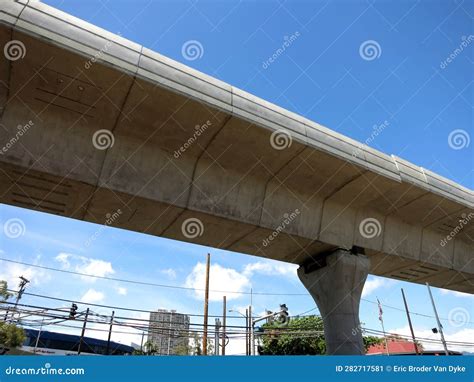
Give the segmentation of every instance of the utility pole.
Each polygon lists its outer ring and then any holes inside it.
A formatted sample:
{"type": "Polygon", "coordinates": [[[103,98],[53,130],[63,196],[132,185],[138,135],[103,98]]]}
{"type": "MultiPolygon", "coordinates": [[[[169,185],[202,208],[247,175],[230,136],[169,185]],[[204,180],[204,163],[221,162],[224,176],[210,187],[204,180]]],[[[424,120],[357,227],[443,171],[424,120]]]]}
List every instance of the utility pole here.
{"type": "Polygon", "coordinates": [[[223,296],[223,314],[222,333],[222,355],[225,356],[226,338],[226,296],[223,296]]]}
{"type": "Polygon", "coordinates": [[[378,298],[377,299],[379,311],[379,320],[381,323],[382,331],[383,333],[386,350],[387,356],[391,355],[390,354],[389,347],[388,343],[384,326],[383,317],[383,312],[381,304],[378,298]]]}
{"type": "Polygon", "coordinates": [[[249,355],[254,355],[254,332],[253,330],[254,328],[252,316],[252,306],[250,305],[248,309],[249,311],[249,355]]]}
{"type": "Polygon", "coordinates": [[[171,327],[172,329],[172,319],[173,313],[171,310],[170,315],[169,325],[168,336],[167,353],[168,357],[170,354],[170,348],[172,332],[171,327]]]}
{"type": "Polygon", "coordinates": [[[246,343],[246,355],[250,355],[249,348],[250,350],[249,335],[249,310],[247,307],[246,312],[246,337],[245,335],[246,343]]]}
{"type": "Polygon", "coordinates": [[[408,307],[406,299],[403,288],[401,288],[401,291],[403,299],[406,312],[410,330],[414,344],[415,351],[417,355],[419,355],[419,351],[415,336],[408,307]]]}
{"type": "Polygon", "coordinates": [[[37,335],[34,349],[33,353],[36,354],[39,343],[40,337],[42,332],[42,328],[44,324],[45,316],[42,317],[41,325],[39,331],[37,335]]]}
{"type": "Polygon", "coordinates": [[[143,346],[145,331],[142,332],[141,342],[140,351],[143,352],[143,346]]]}
{"type": "Polygon", "coordinates": [[[439,319],[434,300],[431,291],[430,286],[428,282],[426,282],[432,305],[436,319],[441,338],[445,352],[446,356],[449,356],[449,353],[446,342],[444,337],[443,328],[439,319]]]}
{"type": "Polygon", "coordinates": [[[89,313],[89,308],[87,308],[84,320],[83,326],[79,343],[78,347],[78,351],[77,353],[79,356],[81,352],[81,348],[82,346],[83,340],[85,333],[86,326],[89,313]]]}
{"type": "MultiPolygon", "coordinates": [[[[17,309],[17,306],[26,288],[26,286],[30,281],[24,277],[20,276],[19,290],[17,294],[13,309],[12,320],[13,321],[14,316],[17,309]]],[[[4,317],[4,321],[7,321],[9,312],[9,311],[8,307],[4,317]]]]}
{"type": "Polygon", "coordinates": [[[114,311],[112,311],[112,312],[109,329],[107,344],[106,351],[106,355],[109,355],[110,345],[112,330],[114,318],[114,311]]]}
{"type": "Polygon", "coordinates": [[[204,312],[204,318],[203,339],[203,355],[207,355],[207,346],[208,324],[208,313],[209,291],[209,282],[210,260],[210,255],[208,252],[207,256],[206,269],[205,293],[204,312]]]}
{"type": "Polygon", "coordinates": [[[214,355],[219,355],[219,335],[220,331],[221,323],[219,318],[216,318],[215,321],[214,340],[214,345],[215,343],[214,350],[214,355]]]}

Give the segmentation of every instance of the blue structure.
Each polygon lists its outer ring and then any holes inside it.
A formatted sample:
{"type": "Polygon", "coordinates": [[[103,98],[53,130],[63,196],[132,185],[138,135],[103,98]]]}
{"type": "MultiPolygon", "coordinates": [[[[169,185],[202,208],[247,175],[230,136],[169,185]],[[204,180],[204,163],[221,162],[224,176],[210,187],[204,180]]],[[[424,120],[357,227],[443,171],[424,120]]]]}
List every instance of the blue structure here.
{"type": "MultiPolygon", "coordinates": [[[[37,347],[36,343],[39,331],[32,329],[24,329],[26,338],[21,349],[38,354],[51,355],[73,355],[77,354],[78,347],[80,340],[80,336],[46,331],[41,331],[37,347]]],[[[81,347],[81,354],[88,355],[107,355],[107,341],[89,337],[84,337],[81,347]]],[[[109,355],[129,355],[133,352],[134,348],[130,346],[111,341],[109,348],[109,355]]]]}

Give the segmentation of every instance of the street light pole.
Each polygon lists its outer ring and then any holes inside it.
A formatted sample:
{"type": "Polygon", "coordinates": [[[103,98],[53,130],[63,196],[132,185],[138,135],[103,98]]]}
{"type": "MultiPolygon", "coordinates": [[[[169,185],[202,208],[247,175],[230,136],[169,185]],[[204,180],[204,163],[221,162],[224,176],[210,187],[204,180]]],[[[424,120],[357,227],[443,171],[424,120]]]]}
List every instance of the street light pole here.
{"type": "Polygon", "coordinates": [[[242,317],[246,319],[246,325],[245,323],[246,331],[245,341],[246,345],[246,354],[244,355],[249,355],[249,334],[248,332],[249,324],[248,309],[246,309],[246,311],[245,315],[242,313],[236,310],[231,309],[230,308],[229,313],[236,313],[242,316],[242,317]]]}
{"type": "Polygon", "coordinates": [[[280,311],[275,313],[271,312],[268,314],[264,316],[257,318],[254,321],[250,316],[251,324],[251,355],[255,355],[255,343],[254,345],[255,338],[254,334],[255,324],[256,323],[260,321],[268,319],[268,318],[283,314],[287,315],[287,309],[285,304],[283,304],[280,311]]]}

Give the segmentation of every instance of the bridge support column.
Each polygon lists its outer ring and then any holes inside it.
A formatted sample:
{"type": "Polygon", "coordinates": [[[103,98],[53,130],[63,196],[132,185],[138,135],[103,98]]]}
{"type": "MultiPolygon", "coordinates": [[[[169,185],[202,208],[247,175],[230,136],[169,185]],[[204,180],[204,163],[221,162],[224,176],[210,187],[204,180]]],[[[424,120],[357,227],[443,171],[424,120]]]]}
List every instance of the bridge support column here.
{"type": "Polygon", "coordinates": [[[365,354],[359,318],[359,305],[363,287],[368,274],[370,261],[365,255],[354,254],[345,250],[339,249],[315,263],[302,266],[298,269],[298,276],[313,297],[320,311],[324,324],[324,333],[326,342],[327,354],[334,355],[358,355],[365,354]]]}

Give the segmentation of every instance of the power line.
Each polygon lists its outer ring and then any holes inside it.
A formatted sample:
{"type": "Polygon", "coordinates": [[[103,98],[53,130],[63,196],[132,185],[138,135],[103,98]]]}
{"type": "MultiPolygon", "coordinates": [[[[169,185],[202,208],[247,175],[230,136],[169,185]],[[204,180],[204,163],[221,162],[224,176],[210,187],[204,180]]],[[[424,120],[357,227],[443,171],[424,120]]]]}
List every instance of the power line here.
{"type": "MultiPolygon", "coordinates": [[[[470,321],[465,321],[446,318],[441,318],[440,316],[440,320],[452,322],[457,322],[465,324],[474,324],[474,322],[470,321]]],[[[434,316],[426,314],[415,312],[414,312],[410,310],[410,314],[420,316],[427,318],[435,318],[434,316]]],[[[404,309],[389,305],[385,304],[380,304],[384,307],[395,310],[405,312],[405,310],[404,309]]],[[[362,298],[361,300],[372,304],[378,304],[377,302],[362,298]]]]}
{"type": "MultiPolygon", "coordinates": [[[[114,322],[115,326],[125,327],[143,332],[152,333],[158,333],[173,332],[173,337],[192,338],[193,333],[202,333],[203,329],[183,329],[169,328],[168,326],[151,328],[148,326],[141,326],[134,324],[122,322],[114,322]]],[[[310,338],[321,337],[324,331],[312,330],[305,330],[286,328],[282,327],[280,328],[273,328],[266,332],[258,333],[259,336],[267,336],[288,335],[294,338],[310,338]]],[[[84,322],[85,319],[79,319],[71,320],[66,316],[62,316],[52,315],[45,312],[48,308],[42,306],[40,311],[32,311],[21,308],[24,304],[19,304],[16,313],[22,314],[35,315],[41,317],[46,317],[79,323],[84,322]]],[[[80,327],[71,325],[63,324],[59,322],[43,323],[42,324],[38,321],[30,320],[30,323],[23,320],[18,320],[21,324],[28,327],[43,326],[68,327],[80,330],[80,327]]],[[[229,334],[233,339],[244,338],[246,332],[230,330],[229,334]]],[[[458,341],[446,341],[451,346],[466,346],[473,347],[473,343],[458,341]]],[[[429,338],[417,337],[418,340],[428,343],[440,343],[440,340],[429,338]]],[[[363,328],[364,332],[369,334],[380,335],[382,331],[368,328],[363,328]]],[[[92,319],[87,322],[99,324],[110,324],[107,322],[99,321],[92,319]]],[[[387,333],[395,337],[406,338],[409,336],[395,333],[387,333]]],[[[120,331],[114,331],[114,333],[123,334],[137,335],[137,333],[120,331]]],[[[88,328],[88,330],[107,332],[107,329],[92,328],[88,328]]],[[[123,317],[123,319],[131,320],[135,320],[136,318],[123,317]]],[[[59,309],[51,308],[51,310],[59,311],[59,309]]],[[[168,324],[168,320],[161,323],[168,324]]],[[[237,328],[244,328],[242,325],[237,328]]]]}
{"type": "MultiPolygon", "coordinates": [[[[205,288],[196,288],[173,285],[161,284],[131,280],[116,278],[105,276],[97,276],[79,272],[65,270],[49,267],[3,258],[0,257],[0,261],[4,261],[17,264],[70,274],[113,281],[129,283],[140,285],[144,285],[182,290],[199,291],[205,291],[205,288]]],[[[228,294],[256,295],[271,296],[310,296],[310,293],[274,293],[246,291],[240,292],[236,291],[210,290],[210,292],[228,294]]],[[[129,311],[152,313],[152,311],[104,305],[90,303],[88,305],[113,309],[119,309],[129,311]]],[[[65,302],[74,302],[85,303],[78,301],[56,298],[29,293],[25,292],[24,294],[33,296],[53,299],[65,302]]],[[[472,321],[458,321],[453,319],[443,318],[440,317],[441,320],[451,322],[461,322],[467,324],[474,324],[472,321]]],[[[380,304],[383,306],[390,309],[405,312],[404,309],[385,304],[380,304]]],[[[434,316],[416,312],[410,312],[411,314],[427,318],[434,318],[434,316]]],[[[360,300],[366,302],[373,304],[378,304],[377,302],[363,298],[360,300]]],[[[302,316],[305,314],[317,309],[318,308],[313,308],[297,316],[302,316]]],[[[203,317],[203,315],[195,314],[187,314],[188,316],[197,317],[203,317]]],[[[228,318],[242,318],[239,316],[228,316],[228,318]]],[[[209,315],[212,318],[221,316],[213,315],[209,315]]],[[[9,290],[15,292],[17,291],[9,290]]]]}
{"type": "MultiPolygon", "coordinates": [[[[105,276],[95,275],[79,272],[61,269],[34,264],[4,258],[0,258],[0,260],[21,265],[29,266],[52,271],[82,276],[86,277],[97,278],[106,280],[140,285],[144,285],[163,288],[167,288],[180,290],[199,291],[205,291],[205,288],[196,288],[173,285],[139,281],[135,280],[124,279],[105,276]]],[[[228,294],[257,295],[276,296],[309,296],[309,293],[277,293],[263,292],[241,291],[212,290],[211,290],[209,292],[228,294]]]]}
{"type": "MultiPolygon", "coordinates": [[[[23,313],[27,314],[42,317],[50,317],[56,319],[61,318],[69,316],[50,315],[43,310],[49,310],[64,312],[63,310],[53,308],[49,308],[35,305],[25,304],[18,304],[18,306],[26,308],[40,309],[39,311],[35,311],[23,309],[23,313]]],[[[143,321],[149,323],[160,323],[169,324],[168,320],[163,321],[157,320],[152,320],[140,318],[131,317],[115,316],[116,319],[121,319],[133,321],[143,321]]],[[[89,316],[96,317],[110,317],[92,311],[89,316]]],[[[245,328],[245,326],[239,325],[227,325],[228,327],[235,328],[245,328]]],[[[203,324],[195,323],[190,323],[189,326],[203,326],[203,324]]],[[[110,322],[94,321],[88,320],[91,322],[103,323],[108,325],[110,322]]],[[[13,302],[3,302],[3,304],[13,305],[13,302]]],[[[123,309],[118,307],[114,307],[114,309],[123,309]]],[[[0,306],[0,310],[5,310],[5,309],[0,306]]],[[[71,321],[81,321],[76,319],[75,319],[71,321]]],[[[97,305],[95,304],[84,304],[87,305],[97,305]]],[[[19,312],[19,309],[16,309],[15,312],[19,312]]],[[[208,325],[212,326],[211,324],[208,325]]]]}
{"type": "MultiPolygon", "coordinates": [[[[116,309],[125,311],[129,311],[143,313],[155,313],[157,310],[153,311],[133,308],[115,306],[92,303],[85,302],[76,300],[66,299],[55,297],[38,294],[26,292],[23,294],[30,296],[58,301],[71,303],[75,303],[103,308],[112,309],[116,309]]],[[[192,317],[203,317],[203,314],[179,313],[192,317]]],[[[240,316],[226,316],[229,318],[243,318],[240,316]]],[[[216,315],[208,315],[212,318],[216,317],[217,318],[222,316],[216,315]]],[[[8,289],[8,291],[14,291],[9,289],[8,289]]]]}

